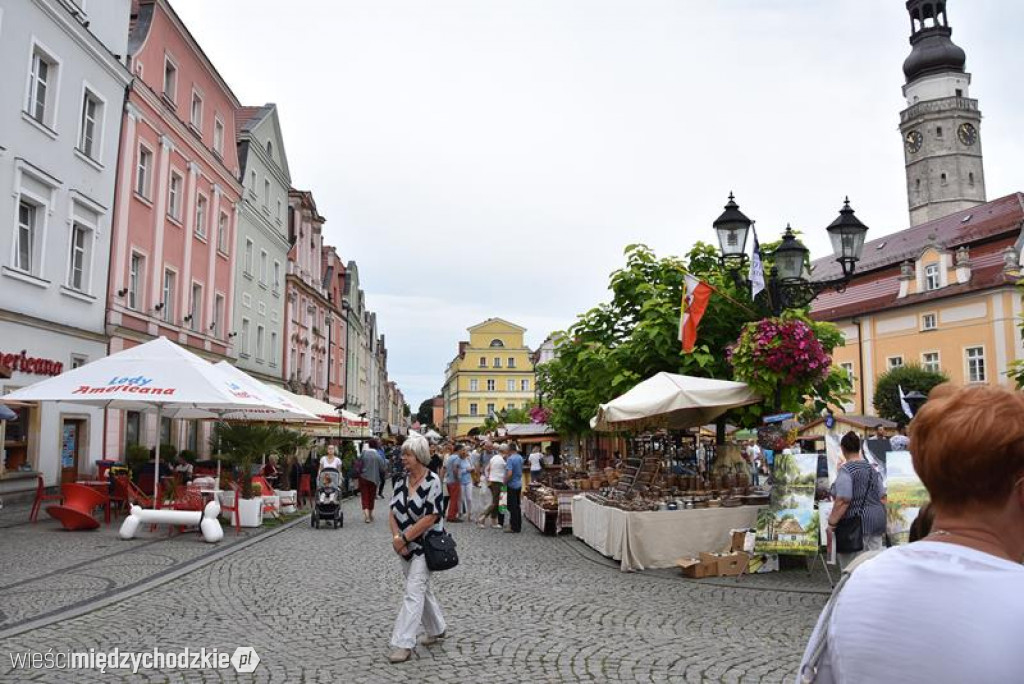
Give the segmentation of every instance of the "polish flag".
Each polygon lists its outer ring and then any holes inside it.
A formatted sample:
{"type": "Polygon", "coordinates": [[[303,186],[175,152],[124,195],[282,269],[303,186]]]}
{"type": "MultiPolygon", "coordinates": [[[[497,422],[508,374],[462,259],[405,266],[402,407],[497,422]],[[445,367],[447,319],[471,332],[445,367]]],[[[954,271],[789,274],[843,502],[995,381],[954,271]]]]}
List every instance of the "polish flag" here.
{"type": "Polygon", "coordinates": [[[679,330],[679,339],[682,344],[682,348],[685,353],[692,352],[697,338],[697,331],[699,323],[705,311],[713,289],[708,284],[693,276],[688,273],[685,277],[685,292],[683,297],[679,330]]]}

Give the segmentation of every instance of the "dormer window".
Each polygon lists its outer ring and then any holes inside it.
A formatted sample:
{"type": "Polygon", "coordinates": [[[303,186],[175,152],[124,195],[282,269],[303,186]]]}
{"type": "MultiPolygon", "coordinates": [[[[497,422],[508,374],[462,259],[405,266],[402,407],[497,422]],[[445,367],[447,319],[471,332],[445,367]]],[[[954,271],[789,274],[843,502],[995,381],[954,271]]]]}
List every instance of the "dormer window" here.
{"type": "Polygon", "coordinates": [[[489,347],[504,347],[504,346],[503,342],[499,339],[493,339],[490,343],[489,347]]]}
{"type": "Polygon", "coordinates": [[[930,264],[925,267],[925,291],[931,291],[939,289],[940,285],[940,279],[939,264],[930,264]]]}

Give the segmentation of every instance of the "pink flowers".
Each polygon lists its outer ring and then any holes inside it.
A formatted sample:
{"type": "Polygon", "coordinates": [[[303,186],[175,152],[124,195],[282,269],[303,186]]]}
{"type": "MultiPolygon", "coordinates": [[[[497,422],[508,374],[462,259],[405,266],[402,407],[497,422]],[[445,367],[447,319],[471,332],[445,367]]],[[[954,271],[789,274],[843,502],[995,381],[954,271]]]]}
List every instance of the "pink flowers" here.
{"type": "Polygon", "coordinates": [[[735,369],[737,378],[763,390],[781,383],[787,385],[812,385],[827,378],[831,367],[831,360],[810,326],[800,318],[778,318],[762,320],[745,326],[736,344],[727,351],[727,358],[735,369]]]}

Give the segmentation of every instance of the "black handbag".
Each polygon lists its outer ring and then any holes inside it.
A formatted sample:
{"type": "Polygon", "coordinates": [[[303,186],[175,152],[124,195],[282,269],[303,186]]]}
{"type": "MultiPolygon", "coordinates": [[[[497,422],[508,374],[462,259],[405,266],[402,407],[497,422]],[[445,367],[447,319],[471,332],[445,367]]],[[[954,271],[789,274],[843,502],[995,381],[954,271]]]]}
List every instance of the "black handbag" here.
{"type": "Polygon", "coordinates": [[[448,570],[458,565],[459,561],[455,541],[447,531],[430,531],[423,535],[422,544],[426,564],[429,570],[433,572],[448,570]]]}
{"type": "Polygon", "coordinates": [[[867,496],[874,484],[874,472],[869,463],[869,484],[854,515],[841,519],[834,529],[834,536],[837,553],[854,553],[862,551],[864,547],[863,525],[861,516],[867,496]]]}

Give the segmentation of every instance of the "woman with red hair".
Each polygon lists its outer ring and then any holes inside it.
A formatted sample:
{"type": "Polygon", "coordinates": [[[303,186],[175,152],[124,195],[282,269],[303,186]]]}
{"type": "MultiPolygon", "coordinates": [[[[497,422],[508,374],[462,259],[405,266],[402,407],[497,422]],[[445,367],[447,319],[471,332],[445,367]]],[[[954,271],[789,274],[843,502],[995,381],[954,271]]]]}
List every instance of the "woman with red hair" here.
{"type": "Polygon", "coordinates": [[[935,388],[910,425],[910,446],[914,467],[929,492],[934,519],[929,534],[919,541],[888,550],[862,562],[823,610],[802,661],[800,681],[860,683],[894,681],[905,683],[1000,682],[1021,681],[1024,676],[1024,525],[1024,394],[1007,388],[983,386],[957,388],[947,384],[935,388]]]}

